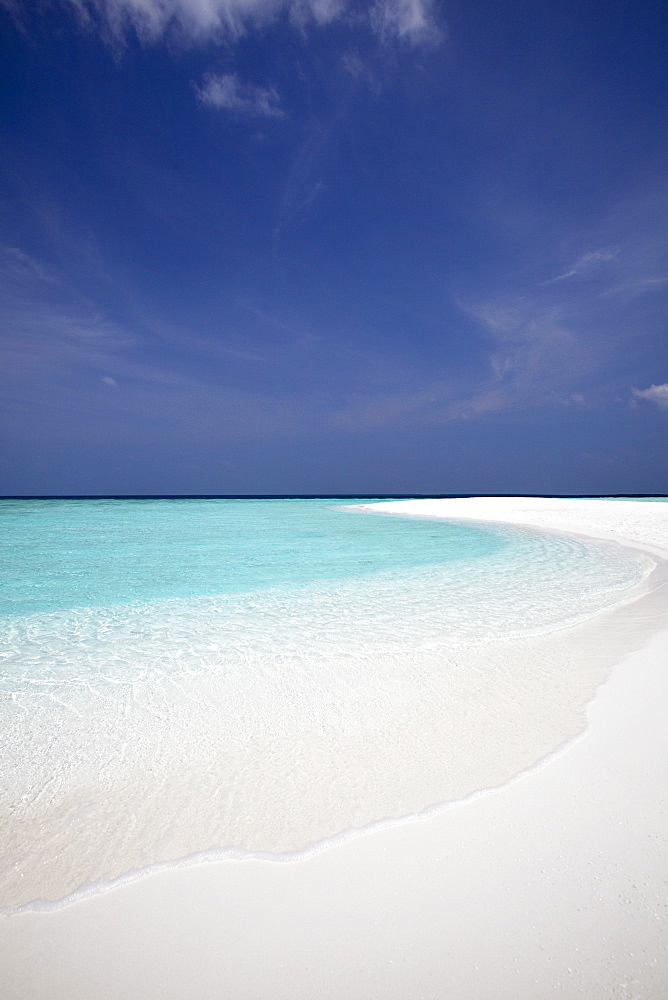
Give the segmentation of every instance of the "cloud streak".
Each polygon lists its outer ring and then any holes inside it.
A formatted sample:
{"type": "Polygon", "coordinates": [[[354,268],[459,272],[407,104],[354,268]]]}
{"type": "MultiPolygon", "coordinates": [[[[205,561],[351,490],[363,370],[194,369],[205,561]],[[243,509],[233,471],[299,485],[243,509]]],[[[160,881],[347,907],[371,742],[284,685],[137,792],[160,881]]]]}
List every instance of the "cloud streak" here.
{"type": "Polygon", "coordinates": [[[59,284],[59,279],[53,270],[20,248],[12,246],[0,246],[0,277],[11,282],[23,284],[30,281],[42,282],[53,285],[59,284]]]}
{"type": "Polygon", "coordinates": [[[585,254],[581,257],[566,271],[540,283],[541,286],[545,286],[566,280],[579,274],[597,264],[611,261],[617,258],[619,254],[619,248],[606,248],[585,254]]]}
{"type": "Polygon", "coordinates": [[[241,117],[279,117],[283,115],[278,94],[275,89],[242,83],[236,74],[229,73],[218,75],[210,73],[205,76],[202,86],[196,86],[197,95],[202,104],[209,108],[222,109],[241,117]]]}

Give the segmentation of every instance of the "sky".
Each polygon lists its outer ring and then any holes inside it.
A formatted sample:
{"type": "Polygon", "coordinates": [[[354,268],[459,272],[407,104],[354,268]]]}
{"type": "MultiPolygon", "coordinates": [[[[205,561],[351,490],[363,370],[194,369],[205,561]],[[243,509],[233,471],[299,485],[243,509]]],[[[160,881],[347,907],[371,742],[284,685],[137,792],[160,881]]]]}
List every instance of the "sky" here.
{"type": "Polygon", "coordinates": [[[668,494],[668,19],[664,2],[551,0],[0,0],[0,340],[0,494],[495,494],[668,494]]]}

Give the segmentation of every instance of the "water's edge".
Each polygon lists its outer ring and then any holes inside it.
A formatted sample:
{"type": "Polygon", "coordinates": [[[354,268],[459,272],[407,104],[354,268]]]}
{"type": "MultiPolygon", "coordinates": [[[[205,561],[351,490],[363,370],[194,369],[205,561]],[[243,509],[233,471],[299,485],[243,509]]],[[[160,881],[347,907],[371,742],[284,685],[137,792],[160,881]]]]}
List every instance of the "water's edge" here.
{"type": "MultiPolygon", "coordinates": [[[[593,695],[583,706],[583,726],[577,734],[571,736],[530,766],[497,785],[479,789],[461,799],[434,803],[417,813],[383,818],[361,827],[353,827],[294,852],[278,853],[245,850],[233,847],[215,848],[190,854],[174,860],[160,861],[143,868],[130,871],[113,880],[86,883],[62,898],[55,900],[32,900],[14,908],[6,907],[0,910],[6,916],[32,910],[57,910],[87,896],[107,891],[144,877],[155,872],[224,860],[260,860],[278,863],[294,863],[354,838],[370,834],[377,830],[426,818],[463,805],[472,800],[505,788],[546,765],[583,738],[587,730],[586,713],[604,679],[595,689],[593,695]]],[[[668,585],[668,561],[653,550],[655,569],[625,600],[584,622],[570,627],[559,635],[555,632],[536,640],[546,645],[566,641],[576,645],[600,648],[601,640],[605,639],[607,676],[631,652],[642,647],[649,637],[668,625],[665,597],[665,591],[668,585]]],[[[647,553],[651,548],[620,541],[623,546],[647,553]]]]}

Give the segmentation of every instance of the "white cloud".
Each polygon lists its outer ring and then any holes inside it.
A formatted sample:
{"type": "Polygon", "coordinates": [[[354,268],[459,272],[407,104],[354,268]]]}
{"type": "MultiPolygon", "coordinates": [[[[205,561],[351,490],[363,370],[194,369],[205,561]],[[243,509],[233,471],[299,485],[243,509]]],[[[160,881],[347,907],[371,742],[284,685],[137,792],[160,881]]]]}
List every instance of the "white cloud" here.
{"type": "Polygon", "coordinates": [[[283,113],[279,105],[279,97],[274,88],[268,88],[242,83],[236,75],[228,73],[220,75],[207,74],[201,87],[196,87],[198,97],[203,104],[212,108],[224,109],[236,114],[251,117],[267,116],[279,118],[283,113]]]}
{"type": "Polygon", "coordinates": [[[237,39],[244,34],[250,24],[263,24],[270,20],[283,5],[283,0],[68,0],[80,20],[88,26],[98,25],[107,29],[115,38],[123,38],[128,30],[134,30],[143,41],[154,42],[170,31],[180,34],[184,40],[193,41],[237,39]]]}
{"type": "Polygon", "coordinates": [[[340,17],[343,13],[347,5],[347,0],[287,0],[287,5],[289,9],[291,20],[300,27],[304,27],[312,20],[319,25],[324,25],[340,17]]]}
{"type": "Polygon", "coordinates": [[[367,66],[356,51],[351,50],[344,53],[342,57],[342,64],[345,70],[356,80],[370,76],[369,71],[367,66]]]}
{"type": "Polygon", "coordinates": [[[668,408],[668,383],[657,385],[654,384],[647,389],[643,390],[633,389],[633,396],[638,399],[643,399],[654,403],[663,408],[668,408]]]}
{"type": "MultiPolygon", "coordinates": [[[[122,39],[129,30],[134,30],[143,41],[154,42],[169,32],[176,33],[187,41],[235,41],[250,29],[264,27],[282,14],[287,14],[296,27],[303,29],[311,23],[321,26],[346,17],[353,6],[352,0],[68,0],[78,19],[88,27],[101,26],[115,38],[122,39]]],[[[397,37],[412,44],[432,44],[440,41],[443,33],[436,24],[433,0],[376,0],[366,4],[368,18],[373,30],[384,38],[397,37]]],[[[359,18],[359,9],[350,13],[354,19],[359,18]]]]}
{"type": "Polygon", "coordinates": [[[102,382],[115,388],[118,384],[116,380],[109,376],[103,376],[101,379],[102,382]]]}
{"type": "Polygon", "coordinates": [[[424,44],[437,44],[443,39],[443,31],[437,26],[433,0],[376,0],[371,9],[371,19],[373,27],[383,40],[391,35],[415,45],[424,44]]]}
{"type": "Polygon", "coordinates": [[[595,251],[585,254],[581,257],[566,271],[540,283],[543,286],[567,279],[577,275],[597,263],[608,262],[617,258],[619,254],[619,248],[605,248],[600,250],[595,251]]]}

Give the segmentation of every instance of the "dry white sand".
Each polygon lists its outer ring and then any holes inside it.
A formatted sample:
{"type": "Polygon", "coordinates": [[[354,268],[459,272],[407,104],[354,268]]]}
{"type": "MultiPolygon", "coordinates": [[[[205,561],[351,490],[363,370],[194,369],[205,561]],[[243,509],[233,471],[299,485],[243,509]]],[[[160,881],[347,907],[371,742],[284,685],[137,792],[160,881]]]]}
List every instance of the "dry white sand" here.
{"type": "Polygon", "coordinates": [[[360,505],[366,509],[389,513],[418,516],[445,517],[452,519],[478,520],[527,526],[613,540],[668,558],[668,503],[626,500],[537,498],[527,497],[474,497],[461,499],[427,499],[385,502],[360,505]]]}
{"type": "MultiPolygon", "coordinates": [[[[161,872],[51,913],[24,912],[0,922],[1,995],[9,1000],[104,1000],[282,998],[431,998],[465,1000],[545,1000],[583,996],[593,1000],[664,1000],[668,995],[668,800],[665,769],[668,758],[668,598],[663,587],[637,601],[636,620],[652,638],[620,663],[589,706],[589,729],[565,751],[511,783],[441,813],[370,833],[299,862],[233,861],[161,872]]],[[[668,556],[668,504],[599,501],[485,500],[414,501],[386,506],[411,513],[499,520],[607,537],[668,556]]]]}

